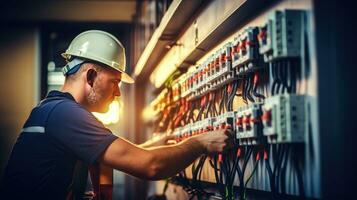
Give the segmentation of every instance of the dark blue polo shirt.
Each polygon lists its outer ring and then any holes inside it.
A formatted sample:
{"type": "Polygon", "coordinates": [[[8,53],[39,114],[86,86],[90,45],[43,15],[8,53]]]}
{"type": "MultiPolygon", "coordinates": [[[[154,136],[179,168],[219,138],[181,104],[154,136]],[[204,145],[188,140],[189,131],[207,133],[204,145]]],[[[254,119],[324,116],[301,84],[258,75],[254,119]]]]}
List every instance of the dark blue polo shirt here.
{"type": "Polygon", "coordinates": [[[74,166],[78,160],[91,164],[95,163],[98,158],[104,151],[117,137],[90,113],[75,101],[73,97],[68,93],[64,93],[57,91],[51,91],[43,102],[33,109],[28,119],[25,124],[22,132],[18,138],[12,152],[5,171],[2,183],[2,191],[1,195],[5,194],[12,199],[65,199],[67,194],[67,190],[72,180],[74,166]]]}

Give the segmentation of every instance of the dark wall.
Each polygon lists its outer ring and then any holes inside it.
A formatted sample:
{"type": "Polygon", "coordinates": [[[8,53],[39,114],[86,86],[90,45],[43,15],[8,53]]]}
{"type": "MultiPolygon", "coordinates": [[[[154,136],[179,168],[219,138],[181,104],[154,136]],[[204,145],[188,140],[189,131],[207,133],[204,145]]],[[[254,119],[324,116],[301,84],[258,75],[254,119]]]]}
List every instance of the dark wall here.
{"type": "Polygon", "coordinates": [[[322,182],[322,193],[324,199],[354,199],[355,194],[356,176],[356,138],[357,127],[356,112],[356,53],[356,7],[352,5],[352,2],[332,0],[328,1],[318,0],[314,2],[315,10],[316,26],[317,61],[319,68],[318,80],[320,129],[321,134],[322,182]]]}

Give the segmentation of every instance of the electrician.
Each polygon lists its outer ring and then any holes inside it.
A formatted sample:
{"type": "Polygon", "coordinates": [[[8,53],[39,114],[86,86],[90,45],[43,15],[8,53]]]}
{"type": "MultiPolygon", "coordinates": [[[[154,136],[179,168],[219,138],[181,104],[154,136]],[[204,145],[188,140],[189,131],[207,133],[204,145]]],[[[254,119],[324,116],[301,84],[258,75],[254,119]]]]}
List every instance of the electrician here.
{"type": "Polygon", "coordinates": [[[100,163],[132,175],[142,179],[153,180],[163,179],[174,175],[185,168],[201,155],[206,154],[219,153],[230,147],[229,130],[216,131],[192,137],[180,143],[152,148],[146,148],[142,146],[133,144],[125,139],[115,136],[94,117],[90,112],[106,112],[113,99],[121,95],[119,88],[119,82],[131,83],[135,82],[125,71],[125,50],[121,43],[112,35],[106,32],[95,30],[91,30],[82,33],[75,37],[66,51],[62,55],[68,62],[64,68],[65,82],[61,91],[50,91],[46,98],[35,107],[26,121],[13,149],[6,168],[2,183],[2,191],[0,195],[4,195],[10,199],[65,199],[71,187],[77,162],[88,164],[100,163]]]}

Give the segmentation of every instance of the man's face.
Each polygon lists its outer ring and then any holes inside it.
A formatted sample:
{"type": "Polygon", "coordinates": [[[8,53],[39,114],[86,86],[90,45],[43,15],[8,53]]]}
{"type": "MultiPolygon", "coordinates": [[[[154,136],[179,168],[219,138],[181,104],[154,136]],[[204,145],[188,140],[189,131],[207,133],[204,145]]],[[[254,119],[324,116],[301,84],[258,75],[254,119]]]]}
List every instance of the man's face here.
{"type": "Polygon", "coordinates": [[[119,97],[121,93],[120,94],[119,84],[121,80],[121,73],[112,69],[104,68],[102,70],[98,72],[93,84],[93,85],[87,98],[91,111],[95,112],[99,112],[103,113],[108,111],[109,107],[109,104],[113,101],[115,97],[119,97]]]}

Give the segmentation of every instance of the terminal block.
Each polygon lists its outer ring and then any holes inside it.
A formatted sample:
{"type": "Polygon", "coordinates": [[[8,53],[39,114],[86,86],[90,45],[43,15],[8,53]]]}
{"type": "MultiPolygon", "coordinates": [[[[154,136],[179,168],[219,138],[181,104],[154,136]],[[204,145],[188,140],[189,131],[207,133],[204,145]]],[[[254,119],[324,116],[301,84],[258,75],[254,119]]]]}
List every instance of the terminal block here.
{"type": "Polygon", "coordinates": [[[232,67],[231,52],[231,45],[233,45],[229,42],[230,43],[225,44],[223,48],[221,49],[220,50],[219,59],[219,63],[222,75],[223,74],[227,72],[231,72],[230,71],[232,67]]]}
{"type": "Polygon", "coordinates": [[[188,124],[183,127],[176,128],[173,132],[173,135],[175,135],[176,141],[181,141],[195,135],[206,133],[206,132],[214,130],[214,126],[213,126],[216,119],[213,117],[211,118],[207,118],[200,121],[198,121],[194,123],[188,124]]]}
{"type": "Polygon", "coordinates": [[[213,124],[215,120],[215,118],[207,118],[200,121],[196,122],[195,122],[193,126],[191,126],[192,133],[193,133],[192,135],[202,134],[213,130],[213,124]]]}
{"type": "Polygon", "coordinates": [[[172,133],[172,135],[174,135],[176,142],[180,142],[181,141],[182,129],[184,128],[181,127],[179,127],[175,129],[174,130],[172,133]]]}
{"type": "Polygon", "coordinates": [[[182,75],[179,79],[179,83],[181,86],[181,92],[180,94],[181,98],[186,98],[190,93],[189,84],[188,73],[186,73],[182,75]]]}
{"type": "Polygon", "coordinates": [[[164,88],[156,98],[157,99],[153,100],[152,105],[154,109],[155,112],[162,112],[165,108],[166,107],[168,106],[169,100],[168,101],[169,97],[169,92],[167,88],[165,88],[165,90],[164,88]]]}
{"type": "Polygon", "coordinates": [[[211,118],[207,118],[202,120],[201,123],[201,129],[203,133],[206,132],[214,130],[214,129],[213,125],[216,119],[217,118],[212,117],[211,118]]]}
{"type": "Polygon", "coordinates": [[[181,94],[182,82],[180,82],[180,79],[177,79],[173,82],[172,87],[172,94],[173,100],[174,102],[178,101],[181,97],[181,94]]]}
{"type": "Polygon", "coordinates": [[[209,131],[215,130],[213,128],[213,123],[215,120],[215,118],[213,117],[209,118],[207,118],[202,120],[195,123],[191,129],[193,132],[192,136],[193,135],[194,135],[206,133],[209,131]]]}
{"type": "Polygon", "coordinates": [[[202,64],[198,66],[197,71],[197,78],[196,85],[195,89],[193,93],[194,94],[194,98],[198,98],[204,95],[209,91],[205,90],[205,87],[207,83],[207,79],[205,71],[205,67],[207,67],[203,64],[202,64]]]}
{"type": "Polygon", "coordinates": [[[210,60],[211,62],[211,76],[210,81],[212,84],[215,79],[216,81],[216,79],[219,75],[220,71],[219,60],[219,52],[215,52],[212,56],[210,60]]]}
{"type": "Polygon", "coordinates": [[[191,126],[191,134],[188,136],[198,135],[200,130],[200,123],[198,122],[194,122],[196,123],[192,123],[191,126]]]}
{"type": "Polygon", "coordinates": [[[234,125],[236,113],[233,111],[229,112],[227,112],[220,115],[216,117],[215,122],[213,124],[215,130],[221,129],[230,128],[233,130],[235,129],[235,127],[234,125]]]}
{"type": "Polygon", "coordinates": [[[186,97],[182,94],[187,91],[186,81],[187,77],[187,73],[185,73],[181,75],[177,80],[177,81],[179,88],[179,98],[183,98],[186,97]]]}
{"type": "Polygon", "coordinates": [[[232,64],[232,68],[236,68],[238,65],[238,63],[240,59],[240,35],[237,35],[239,36],[235,37],[231,47],[231,54],[232,64]]]}
{"type": "Polygon", "coordinates": [[[268,143],[299,143],[304,142],[306,126],[306,96],[302,95],[287,94],[283,94],[270,97],[265,99],[265,103],[262,107],[263,113],[262,117],[263,127],[264,125],[263,133],[267,138],[268,143]]]}
{"type": "Polygon", "coordinates": [[[211,79],[210,74],[210,63],[207,59],[203,64],[203,71],[204,75],[203,76],[205,80],[205,84],[203,86],[200,91],[201,95],[204,95],[208,93],[209,92],[210,92],[211,85],[210,82],[211,79]]]}
{"type": "Polygon", "coordinates": [[[187,97],[185,98],[190,99],[192,96],[192,94],[194,90],[194,76],[195,74],[191,71],[190,70],[187,74],[186,84],[187,90],[184,92],[183,92],[182,96],[187,97]]]}
{"type": "Polygon", "coordinates": [[[254,145],[261,144],[263,141],[262,137],[263,133],[262,134],[263,128],[261,119],[262,113],[262,107],[263,103],[255,103],[245,106],[241,107],[237,110],[235,123],[236,137],[239,141],[240,146],[241,145],[254,145]]]}
{"type": "Polygon", "coordinates": [[[231,49],[232,44],[230,43],[226,43],[221,49],[217,51],[213,60],[214,60],[214,69],[215,67],[214,73],[210,79],[210,84],[212,89],[215,89],[221,87],[226,84],[231,82],[236,79],[234,72],[232,68],[231,49]]]}
{"type": "Polygon", "coordinates": [[[192,83],[191,92],[193,95],[194,97],[196,94],[196,92],[199,80],[198,78],[199,74],[199,72],[197,68],[197,66],[195,70],[193,73],[192,79],[192,83]]]}
{"type": "Polygon", "coordinates": [[[191,128],[192,125],[190,124],[185,125],[184,127],[182,127],[179,138],[179,141],[181,141],[191,136],[192,135],[191,128]]]}

